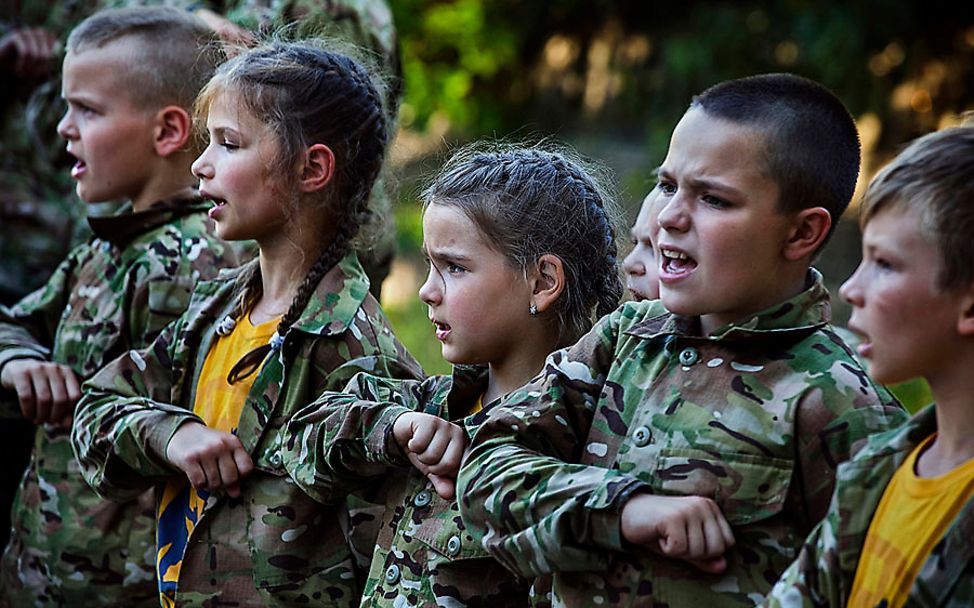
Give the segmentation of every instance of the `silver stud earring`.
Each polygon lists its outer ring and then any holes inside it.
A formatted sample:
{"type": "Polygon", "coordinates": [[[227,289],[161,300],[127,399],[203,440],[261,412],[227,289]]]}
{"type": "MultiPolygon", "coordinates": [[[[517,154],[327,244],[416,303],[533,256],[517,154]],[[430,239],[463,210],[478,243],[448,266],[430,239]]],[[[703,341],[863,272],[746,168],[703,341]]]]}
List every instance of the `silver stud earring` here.
{"type": "Polygon", "coordinates": [[[532,317],[538,316],[537,315],[538,310],[536,305],[532,303],[529,307],[529,312],[532,317]]]}

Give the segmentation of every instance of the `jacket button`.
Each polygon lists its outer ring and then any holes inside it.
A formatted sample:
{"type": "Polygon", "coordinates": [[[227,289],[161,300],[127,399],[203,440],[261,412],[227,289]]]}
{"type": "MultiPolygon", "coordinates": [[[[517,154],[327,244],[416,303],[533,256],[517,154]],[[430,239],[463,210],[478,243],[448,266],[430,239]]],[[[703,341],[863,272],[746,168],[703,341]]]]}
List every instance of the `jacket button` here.
{"type": "Polygon", "coordinates": [[[652,434],[649,428],[645,426],[641,426],[636,429],[633,434],[633,439],[637,447],[644,447],[650,443],[652,436],[652,434]]]}
{"type": "Polygon", "coordinates": [[[692,347],[688,347],[681,351],[679,355],[679,361],[682,366],[691,366],[699,360],[699,353],[697,349],[692,347]]]}
{"type": "Polygon", "coordinates": [[[414,505],[417,507],[424,507],[430,504],[432,497],[431,493],[427,490],[423,490],[416,495],[414,499],[414,505]]]}
{"type": "Polygon", "coordinates": [[[385,578],[386,582],[390,584],[394,584],[398,582],[400,577],[400,570],[397,565],[393,564],[388,567],[385,573],[385,578]]]}
{"type": "Polygon", "coordinates": [[[275,452],[269,459],[271,464],[276,467],[280,466],[282,462],[282,458],[279,452],[275,452]]]}
{"type": "Polygon", "coordinates": [[[461,542],[460,537],[455,535],[450,538],[447,545],[447,549],[449,556],[455,557],[460,554],[461,546],[461,542]]]}

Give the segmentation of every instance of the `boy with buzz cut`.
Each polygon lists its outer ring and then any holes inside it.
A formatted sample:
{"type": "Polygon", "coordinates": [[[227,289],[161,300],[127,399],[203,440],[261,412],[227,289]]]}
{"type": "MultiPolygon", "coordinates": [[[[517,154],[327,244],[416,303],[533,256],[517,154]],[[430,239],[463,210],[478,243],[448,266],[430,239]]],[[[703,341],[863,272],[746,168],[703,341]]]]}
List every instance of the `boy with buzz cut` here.
{"type": "Polygon", "coordinates": [[[164,326],[181,314],[197,281],[214,277],[219,268],[234,264],[236,255],[215,237],[190,169],[195,153],[190,109],[197,93],[213,72],[220,58],[208,28],[187,12],[169,8],[135,8],[104,11],[87,18],[69,35],[61,89],[68,108],[57,127],[76,163],[71,171],[79,197],[88,203],[126,199],[130,202],[116,216],[88,218],[95,237],[71,251],[45,286],[10,308],[0,307],[0,404],[8,415],[20,415],[39,424],[30,464],[14,502],[12,536],[0,563],[0,604],[17,606],[159,606],[155,575],[154,500],[150,494],[121,505],[101,499],[86,486],[72,452],[69,433],[81,383],[122,353],[149,345],[164,326]]]}
{"type": "Polygon", "coordinates": [[[534,598],[558,606],[754,606],[797,554],[803,538],[826,512],[837,463],[848,459],[871,433],[888,429],[906,419],[895,400],[871,382],[829,326],[829,301],[819,273],[808,266],[852,196],[858,171],[859,149],[855,124],[840,101],[818,84],[792,75],[770,74],[724,82],[696,97],[673,132],[666,160],[659,169],[657,246],[660,252],[661,301],[628,303],[606,317],[573,347],[551,354],[542,373],[491,411],[473,439],[471,451],[460,471],[458,493],[465,523],[483,536],[484,546],[512,571],[538,578],[535,587],[551,589],[550,596],[534,598]]]}
{"type": "Polygon", "coordinates": [[[854,307],[849,328],[864,338],[858,352],[869,361],[876,381],[893,384],[920,376],[928,381],[935,401],[899,429],[875,436],[851,461],[839,465],[836,486],[826,518],[810,534],[799,555],[772,590],[767,606],[899,607],[904,606],[968,607],[974,605],[974,400],[971,378],[974,356],[974,128],[962,127],[930,134],[915,141],[878,174],[868,188],[862,204],[860,222],[863,229],[863,259],[853,276],[842,286],[841,295],[854,307]]]}

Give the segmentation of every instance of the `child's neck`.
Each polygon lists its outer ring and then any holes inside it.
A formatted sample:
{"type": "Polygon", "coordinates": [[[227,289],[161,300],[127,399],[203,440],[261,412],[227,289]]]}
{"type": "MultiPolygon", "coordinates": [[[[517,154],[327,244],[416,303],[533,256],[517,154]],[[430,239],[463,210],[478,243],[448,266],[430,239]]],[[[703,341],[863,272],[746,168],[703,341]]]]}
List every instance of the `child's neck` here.
{"type": "Polygon", "coordinates": [[[179,198],[190,198],[198,195],[196,179],[189,170],[187,163],[170,163],[160,162],[158,168],[138,193],[131,197],[134,212],[146,211],[153,205],[161,201],[179,198]]]}
{"type": "Polygon", "coordinates": [[[557,338],[551,337],[547,340],[541,339],[535,340],[525,335],[524,348],[508,357],[504,361],[490,362],[489,366],[488,385],[482,400],[486,404],[515,390],[525,384],[541,371],[548,355],[558,347],[557,338]]]}
{"type": "Polygon", "coordinates": [[[971,389],[970,372],[974,365],[974,351],[966,357],[962,356],[958,357],[949,365],[949,369],[942,369],[936,376],[928,378],[936,406],[937,436],[934,442],[921,456],[917,463],[917,474],[923,477],[934,477],[942,475],[974,458],[974,393],[971,389]]]}

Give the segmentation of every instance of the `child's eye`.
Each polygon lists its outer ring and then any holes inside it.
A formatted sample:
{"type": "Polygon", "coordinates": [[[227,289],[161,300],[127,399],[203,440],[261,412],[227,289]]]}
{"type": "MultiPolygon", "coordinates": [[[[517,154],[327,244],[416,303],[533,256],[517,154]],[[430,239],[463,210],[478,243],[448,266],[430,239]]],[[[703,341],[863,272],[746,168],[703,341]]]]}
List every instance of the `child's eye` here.
{"type": "Polygon", "coordinates": [[[732,205],[727,201],[718,197],[711,195],[703,195],[703,201],[712,207],[720,209],[727,208],[732,205]]]}
{"type": "Polygon", "coordinates": [[[893,263],[882,257],[874,258],[873,262],[877,268],[884,271],[888,271],[893,269],[893,263]]]}
{"type": "Polygon", "coordinates": [[[224,140],[221,141],[220,145],[229,151],[233,151],[239,149],[239,145],[229,140],[224,140]]]}
{"type": "Polygon", "coordinates": [[[664,194],[674,194],[676,191],[676,185],[667,182],[661,181],[657,185],[657,189],[664,194]]]}
{"type": "Polygon", "coordinates": [[[463,267],[449,262],[446,266],[448,273],[453,274],[461,274],[467,270],[463,267]]]}

